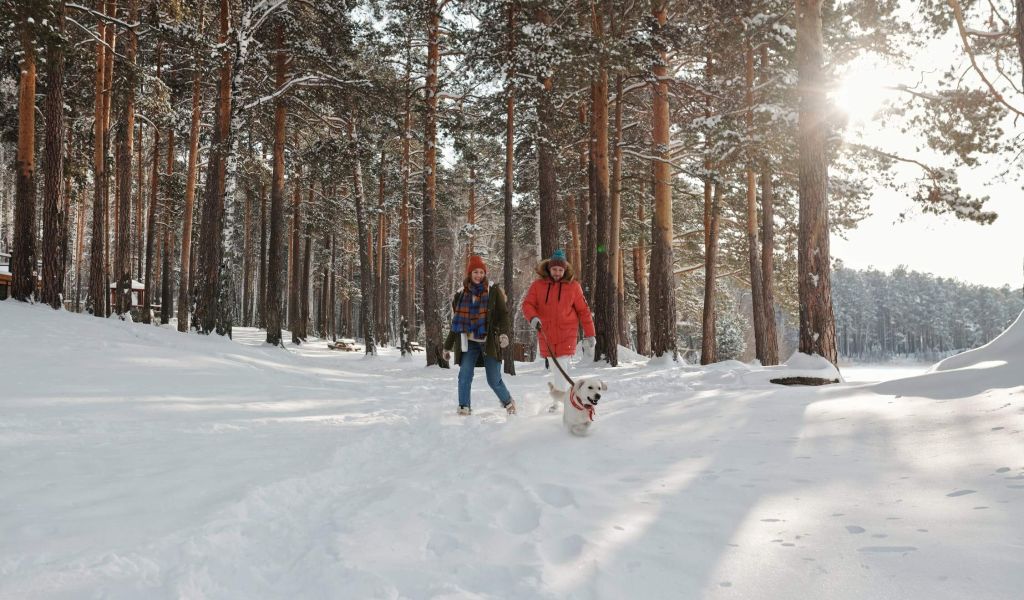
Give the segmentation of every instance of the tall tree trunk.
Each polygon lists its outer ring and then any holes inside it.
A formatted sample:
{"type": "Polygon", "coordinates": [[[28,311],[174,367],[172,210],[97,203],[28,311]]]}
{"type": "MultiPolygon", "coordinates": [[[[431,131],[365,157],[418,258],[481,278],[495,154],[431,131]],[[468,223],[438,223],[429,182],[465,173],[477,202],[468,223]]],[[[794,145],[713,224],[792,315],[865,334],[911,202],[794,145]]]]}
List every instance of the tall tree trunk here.
{"type": "Polygon", "coordinates": [[[375,305],[377,309],[376,328],[379,344],[384,345],[389,344],[389,324],[388,313],[389,303],[388,292],[390,287],[388,283],[390,274],[386,242],[390,225],[389,212],[385,205],[386,181],[385,175],[386,157],[386,151],[382,147],[381,154],[378,195],[377,268],[375,288],[376,294],[375,305]]]}
{"type": "MultiPolygon", "coordinates": [[[[163,263],[162,274],[160,324],[168,324],[170,315],[174,308],[173,280],[171,273],[173,266],[172,254],[174,250],[174,229],[172,219],[173,212],[171,205],[171,198],[167,197],[164,201],[163,214],[165,215],[163,224],[164,244],[162,255],[163,263]]],[[[174,167],[174,131],[173,127],[168,130],[167,156],[166,175],[169,180],[173,175],[174,167]]]]}
{"type": "MultiPolygon", "coordinates": [[[[86,304],[86,310],[99,317],[105,317],[105,300],[106,288],[104,266],[104,241],[106,237],[105,222],[105,189],[106,184],[105,161],[105,139],[104,91],[107,87],[105,72],[107,27],[102,19],[98,21],[97,28],[95,92],[93,172],[94,190],[92,224],[91,233],[89,286],[86,304]]],[[[104,6],[104,0],[97,0],[97,10],[102,11],[104,6]]]]}
{"type": "Polygon", "coordinates": [[[581,267],[580,256],[580,248],[581,242],[580,235],[580,231],[578,223],[577,210],[575,198],[575,193],[571,192],[567,195],[567,200],[565,208],[566,215],[565,216],[570,236],[570,246],[568,256],[570,263],[577,268],[581,267]]]}
{"type": "Polygon", "coordinates": [[[14,243],[12,267],[12,298],[23,301],[31,301],[35,295],[36,287],[35,233],[36,227],[35,206],[36,202],[35,183],[35,104],[36,70],[35,41],[29,23],[22,23],[21,44],[23,53],[20,68],[18,110],[18,140],[16,158],[16,197],[14,215],[14,243]]]}
{"type": "MultiPolygon", "coordinates": [[[[592,208],[589,140],[585,139],[579,143],[579,163],[580,183],[577,210],[579,225],[579,247],[576,253],[576,261],[573,266],[577,268],[584,292],[589,298],[592,284],[590,276],[592,270],[589,265],[593,262],[593,255],[591,251],[593,244],[591,233],[591,214],[592,208]]],[[[578,124],[583,128],[589,128],[587,102],[581,101],[578,107],[578,124]]]]}
{"type": "MultiPolygon", "coordinates": [[[[110,240],[115,233],[110,226],[110,188],[111,174],[108,161],[103,171],[103,205],[104,231],[102,259],[102,281],[103,312],[105,317],[112,314],[111,299],[112,295],[109,288],[112,271],[110,246],[110,240]]],[[[104,61],[103,120],[104,135],[103,140],[103,150],[105,157],[109,150],[111,134],[111,116],[114,87],[114,51],[116,40],[116,29],[112,24],[108,24],[105,30],[105,38],[108,49],[104,56],[104,61]]],[[[117,0],[107,0],[105,9],[108,17],[116,19],[117,9],[117,0]]],[[[113,168],[116,173],[116,156],[113,168]]]]}
{"type": "Polygon", "coordinates": [[[276,346],[282,344],[281,326],[282,322],[281,313],[282,244],[284,209],[284,154],[287,106],[281,93],[287,81],[287,56],[284,46],[284,27],[279,24],[276,34],[276,42],[277,48],[274,59],[276,88],[279,94],[275,100],[275,111],[271,192],[270,231],[266,280],[266,296],[264,300],[267,337],[266,342],[276,346]]]}
{"type": "MultiPolygon", "coordinates": [[[[539,185],[538,194],[539,200],[541,245],[539,254],[543,258],[550,257],[558,245],[559,225],[557,167],[556,161],[557,155],[553,142],[556,128],[556,114],[552,96],[553,80],[545,73],[539,77],[541,86],[537,105],[538,131],[537,150],[539,185]]],[[[551,15],[543,6],[537,9],[537,21],[545,27],[551,27],[551,15]]]]}
{"type": "MultiPolygon", "coordinates": [[[[50,42],[47,48],[47,94],[43,104],[46,123],[44,149],[45,160],[42,252],[43,256],[42,290],[41,301],[56,309],[62,308],[66,267],[66,204],[70,199],[61,195],[64,182],[64,45],[60,42],[50,42]]],[[[57,9],[57,27],[60,32],[64,32],[65,1],[61,0],[57,9]]]]}
{"type": "Polygon", "coordinates": [[[439,27],[440,15],[437,0],[427,0],[427,60],[424,123],[424,190],[422,215],[423,241],[423,305],[426,340],[425,350],[427,365],[438,365],[447,369],[448,364],[443,355],[442,340],[442,315],[437,287],[438,283],[435,229],[436,191],[436,139],[438,96],[438,70],[440,66],[440,36],[439,27]]]}
{"type": "MultiPolygon", "coordinates": [[[[186,189],[182,233],[177,315],[177,328],[180,333],[189,330],[191,275],[191,260],[192,230],[197,178],[199,141],[201,110],[201,85],[200,70],[197,66],[193,75],[192,86],[191,122],[189,140],[189,148],[186,177],[186,189]]],[[[203,16],[200,10],[200,34],[203,28],[203,16]]]]}
{"type": "MultiPolygon", "coordinates": [[[[617,366],[617,320],[615,315],[616,299],[614,268],[615,257],[610,254],[611,233],[610,188],[608,145],[608,78],[606,66],[603,60],[599,64],[597,77],[591,81],[591,161],[593,165],[593,193],[597,224],[596,251],[596,291],[591,298],[596,309],[595,320],[597,342],[594,353],[594,361],[605,358],[611,366],[617,366]]],[[[599,7],[594,9],[592,23],[592,32],[599,45],[603,45],[604,31],[603,16],[599,7]]]]}
{"type": "MultiPolygon", "coordinates": [[[[144,281],[144,255],[145,233],[144,229],[145,217],[142,209],[145,205],[144,192],[144,167],[143,154],[145,144],[142,123],[136,123],[136,134],[138,141],[135,145],[136,156],[135,160],[136,168],[136,187],[138,196],[135,205],[135,233],[133,237],[133,257],[136,265],[133,277],[137,277],[140,281],[144,281]]],[[[155,150],[157,146],[154,140],[152,145],[155,150]]],[[[150,290],[146,290],[147,298],[150,290]]]]}
{"type": "MultiPolygon", "coordinates": [[[[503,189],[504,238],[503,245],[503,283],[509,308],[517,306],[514,291],[514,274],[513,270],[514,250],[513,210],[512,199],[513,191],[514,157],[515,92],[514,88],[515,66],[513,59],[516,43],[515,29],[516,3],[511,1],[508,6],[507,19],[507,51],[506,58],[508,69],[506,88],[506,125],[505,148],[505,165],[503,189]]],[[[511,343],[503,352],[503,371],[508,374],[515,375],[514,349],[511,343]]],[[[514,324],[516,311],[512,310],[511,320],[514,324]]]]}
{"type": "MultiPolygon", "coordinates": [[[[673,250],[672,177],[670,161],[670,143],[669,94],[667,78],[667,55],[664,48],[660,48],[658,58],[651,68],[655,82],[652,88],[653,138],[654,210],[652,230],[652,252],[650,270],[650,296],[651,348],[653,355],[658,357],[671,352],[673,359],[677,358],[676,331],[675,283],[673,250]]],[[[652,11],[656,24],[655,32],[660,35],[667,22],[667,9],[665,0],[657,0],[652,11]]]]}
{"type": "MultiPolygon", "coordinates": [[[[651,348],[650,329],[650,316],[647,277],[647,263],[645,242],[642,237],[633,251],[634,277],[637,288],[637,295],[638,301],[636,319],[636,334],[637,342],[636,351],[640,354],[646,356],[650,355],[651,348]]],[[[643,224],[645,220],[644,211],[644,199],[638,204],[638,222],[643,224]]]]}
{"type": "Polygon", "coordinates": [[[616,323],[616,344],[628,344],[629,337],[626,329],[623,262],[624,257],[620,246],[621,224],[621,195],[622,153],[620,145],[622,137],[623,89],[623,77],[617,74],[615,83],[616,97],[615,109],[612,168],[610,196],[609,252],[614,293],[612,297],[614,322],[616,323]]]}
{"type": "Polygon", "coordinates": [[[302,276],[300,300],[301,306],[300,333],[304,343],[308,337],[308,325],[310,321],[309,306],[310,308],[310,300],[312,241],[312,228],[311,224],[307,223],[305,228],[303,257],[302,276]]]}
{"type": "MultiPolygon", "coordinates": [[[[754,149],[750,147],[747,159],[746,172],[746,228],[751,288],[751,298],[756,358],[764,364],[766,352],[766,338],[763,298],[763,290],[761,260],[759,255],[756,177],[756,164],[753,157],[754,149]]],[[[748,38],[745,50],[745,95],[746,113],[745,117],[748,139],[753,139],[753,114],[754,98],[753,94],[754,78],[754,50],[748,38]]]]}
{"type": "Polygon", "coordinates": [[[227,160],[230,149],[232,62],[229,40],[230,13],[228,0],[220,0],[220,31],[219,42],[222,47],[220,75],[218,89],[216,120],[211,139],[204,194],[198,276],[195,286],[196,290],[195,327],[198,332],[205,334],[215,331],[221,332],[221,263],[225,249],[222,236],[225,219],[227,160]]]}
{"type": "MultiPolygon", "coordinates": [[[[774,223],[772,174],[766,151],[761,167],[762,211],[762,249],[761,254],[762,286],[765,335],[765,352],[762,365],[775,365],[779,363],[777,331],[775,316],[773,283],[774,223]]],[[[768,78],[768,49],[765,45],[761,49],[761,61],[762,65],[761,84],[766,86],[768,78]]]]}
{"type": "MultiPolygon", "coordinates": [[[[302,178],[302,162],[298,159],[296,163],[294,184],[292,191],[292,212],[289,273],[289,288],[288,311],[289,326],[293,344],[302,344],[301,325],[300,291],[301,285],[301,243],[300,234],[302,223],[301,190],[302,178]]],[[[298,148],[298,142],[297,137],[293,135],[293,144],[298,148]]]]}
{"type": "MultiPolygon", "coordinates": [[[[117,278],[117,298],[116,310],[119,315],[129,313],[132,307],[131,239],[132,168],[135,121],[135,92],[136,82],[135,67],[138,45],[137,34],[131,29],[126,32],[126,63],[124,82],[125,89],[120,91],[123,97],[119,107],[119,116],[117,122],[117,188],[118,224],[115,263],[115,274],[117,278]]],[[[128,18],[133,23],[138,21],[137,0],[128,0],[128,18]]]]}
{"type": "MultiPolygon", "coordinates": [[[[143,273],[143,283],[145,290],[144,304],[142,310],[142,323],[151,323],[152,315],[152,301],[155,284],[154,271],[154,252],[157,239],[157,223],[161,220],[158,213],[161,206],[159,198],[160,129],[153,126],[153,160],[152,164],[150,198],[147,214],[145,246],[145,263],[143,273]]],[[[157,49],[157,81],[161,75],[161,59],[160,45],[157,49]]],[[[168,307],[164,305],[161,309],[161,314],[166,313],[168,307]]],[[[140,207],[142,186],[140,184],[140,207]]]]}
{"type": "MultiPolygon", "coordinates": [[[[402,149],[401,162],[401,199],[399,233],[399,311],[402,318],[409,328],[408,335],[415,337],[415,309],[413,305],[415,296],[415,289],[413,282],[415,267],[410,241],[409,220],[409,185],[411,169],[410,148],[412,134],[411,85],[411,38],[407,38],[406,57],[404,118],[401,145],[402,149]]],[[[403,347],[402,353],[403,357],[407,349],[403,347]]]]}
{"type": "Polygon", "coordinates": [[[245,185],[244,197],[243,234],[243,298],[242,302],[243,312],[241,321],[243,326],[252,326],[253,281],[252,254],[252,206],[254,202],[254,196],[251,181],[247,181],[245,185]]]}
{"type": "Polygon", "coordinates": [[[355,204],[358,234],[360,283],[360,298],[359,321],[364,340],[365,354],[376,355],[373,301],[374,297],[374,276],[371,261],[368,225],[363,208],[366,202],[362,176],[360,149],[358,133],[351,118],[348,124],[348,130],[353,168],[353,196],[355,204]]]}
{"type": "Polygon", "coordinates": [[[258,310],[257,319],[257,327],[266,328],[266,312],[267,260],[267,201],[266,186],[261,173],[259,194],[260,208],[260,246],[258,279],[259,281],[256,300],[258,310]]]}
{"type": "Polygon", "coordinates": [[[717,262],[719,231],[719,215],[721,206],[722,186],[721,182],[715,182],[713,186],[713,196],[709,197],[707,183],[705,189],[705,226],[706,230],[705,241],[705,279],[704,300],[702,324],[702,341],[701,364],[705,365],[717,362],[716,297],[717,262]]]}
{"type": "Polygon", "coordinates": [[[799,181],[798,285],[800,309],[800,352],[824,357],[835,365],[837,361],[834,320],[831,291],[828,202],[827,198],[828,168],[828,111],[825,93],[827,85],[823,62],[822,21],[821,16],[822,0],[796,0],[797,41],[796,52],[799,82],[799,118],[798,123],[799,181]]]}

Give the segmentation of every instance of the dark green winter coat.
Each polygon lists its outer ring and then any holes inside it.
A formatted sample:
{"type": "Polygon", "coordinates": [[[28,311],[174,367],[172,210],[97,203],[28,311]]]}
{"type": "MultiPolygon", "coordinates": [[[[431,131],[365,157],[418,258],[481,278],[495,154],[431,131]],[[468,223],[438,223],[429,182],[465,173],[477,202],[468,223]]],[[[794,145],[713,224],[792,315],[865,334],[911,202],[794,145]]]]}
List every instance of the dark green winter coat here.
{"type": "MultiPolygon", "coordinates": [[[[502,350],[499,344],[499,335],[506,334],[511,340],[511,333],[510,316],[507,308],[506,295],[498,284],[492,284],[489,289],[488,298],[486,332],[486,339],[484,345],[484,354],[498,360],[502,360],[502,350]]],[[[461,333],[450,331],[444,343],[444,349],[453,352],[453,364],[457,365],[461,364],[461,333]]],[[[461,301],[461,297],[465,290],[463,289],[455,293],[452,300],[452,310],[454,311],[461,301]]],[[[483,356],[482,354],[477,361],[476,367],[484,367],[483,356]]]]}

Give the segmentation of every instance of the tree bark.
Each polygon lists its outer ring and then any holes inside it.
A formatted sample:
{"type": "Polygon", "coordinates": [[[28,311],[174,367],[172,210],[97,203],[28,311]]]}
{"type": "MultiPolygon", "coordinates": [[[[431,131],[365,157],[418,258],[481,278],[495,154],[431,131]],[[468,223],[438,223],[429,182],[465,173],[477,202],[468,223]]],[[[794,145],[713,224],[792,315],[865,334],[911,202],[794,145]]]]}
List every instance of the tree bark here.
{"type": "Polygon", "coordinates": [[[377,269],[375,286],[376,296],[374,305],[377,309],[376,328],[378,342],[382,345],[387,345],[389,341],[389,294],[390,262],[388,258],[387,246],[386,242],[390,225],[389,211],[385,205],[386,181],[386,150],[382,147],[381,152],[378,191],[377,263],[377,269]]]}
{"type": "MultiPolygon", "coordinates": [[[[672,176],[670,163],[669,96],[667,77],[667,55],[664,48],[659,48],[658,58],[652,66],[652,74],[656,83],[652,86],[653,139],[654,210],[652,229],[652,252],[650,270],[650,295],[651,351],[656,358],[671,352],[673,360],[677,357],[676,330],[675,283],[673,251],[672,176]]],[[[667,22],[667,8],[665,0],[657,0],[652,11],[656,24],[655,33],[660,35],[667,22]]]]}
{"type": "MultiPolygon", "coordinates": [[[[44,101],[44,111],[46,122],[44,146],[44,157],[46,169],[44,176],[43,234],[42,243],[43,264],[41,301],[56,309],[61,309],[63,302],[65,274],[67,269],[66,258],[67,229],[66,224],[66,203],[70,198],[63,197],[64,175],[64,75],[65,63],[63,42],[51,42],[47,49],[47,94],[44,101]]],[[[61,0],[57,9],[57,28],[63,35],[64,28],[65,1],[61,0]]]]}
{"type": "MultiPolygon", "coordinates": [[[[507,19],[507,41],[506,58],[508,69],[505,94],[506,98],[505,167],[504,171],[503,194],[504,235],[503,246],[503,283],[508,306],[515,307],[513,262],[514,258],[514,238],[512,197],[513,193],[514,157],[515,92],[514,87],[515,67],[513,59],[516,41],[515,32],[516,2],[510,2],[508,6],[507,19]]],[[[503,371],[508,374],[516,375],[512,343],[503,352],[503,371]]],[[[514,323],[516,310],[510,320],[514,323]]]]}
{"type": "MultiPolygon", "coordinates": [[[[640,355],[649,356],[651,351],[650,326],[650,315],[647,276],[647,264],[645,241],[641,238],[633,250],[634,278],[637,288],[637,295],[638,301],[636,319],[636,335],[637,343],[636,350],[640,355]]],[[[642,224],[645,220],[643,201],[638,205],[638,222],[642,224]]]]}
{"type": "MultiPolygon", "coordinates": [[[[102,19],[98,21],[97,28],[95,92],[93,174],[94,188],[93,211],[91,232],[89,286],[85,310],[98,317],[105,317],[105,301],[106,287],[104,263],[104,241],[106,237],[105,220],[105,189],[107,179],[105,169],[105,138],[106,137],[104,91],[107,87],[105,66],[107,53],[105,41],[108,36],[107,27],[102,19]]],[[[104,5],[103,0],[97,0],[97,10],[102,10],[104,5]]]]}
{"type": "MultiPolygon", "coordinates": [[[[300,307],[301,265],[301,256],[302,252],[300,235],[302,222],[301,191],[302,177],[302,165],[301,160],[296,160],[294,183],[292,187],[292,211],[289,272],[289,288],[288,313],[289,327],[293,344],[301,344],[303,340],[301,329],[301,318],[302,312],[300,307]]],[[[297,145],[297,139],[293,134],[293,144],[297,145]]]]}
{"type": "Polygon", "coordinates": [[[287,80],[287,55],[284,48],[284,33],[283,26],[279,25],[276,34],[277,49],[274,59],[276,88],[279,93],[275,100],[275,111],[271,192],[270,231],[266,280],[266,296],[264,300],[266,320],[267,343],[277,346],[282,344],[281,325],[281,279],[283,267],[281,257],[284,209],[284,150],[286,130],[286,117],[287,107],[282,92],[287,80]]]}
{"type": "Polygon", "coordinates": [[[222,47],[217,101],[216,122],[212,132],[204,193],[198,279],[195,283],[196,299],[194,326],[199,333],[208,334],[216,330],[220,333],[223,327],[221,300],[221,263],[225,249],[222,236],[225,218],[227,159],[230,149],[232,59],[229,41],[230,6],[228,0],[220,0],[220,29],[219,42],[222,47]]]}
{"type": "Polygon", "coordinates": [[[258,306],[257,327],[266,328],[267,266],[267,201],[266,186],[261,174],[260,179],[260,190],[259,194],[260,208],[260,241],[259,272],[258,276],[259,282],[256,301],[258,306]]]}
{"type": "Polygon", "coordinates": [[[374,275],[371,262],[368,224],[364,216],[363,208],[366,202],[363,183],[358,133],[351,118],[348,123],[348,131],[353,168],[352,174],[354,190],[353,198],[355,203],[358,234],[360,273],[360,298],[359,321],[364,340],[365,354],[376,356],[374,312],[373,308],[374,292],[374,275]]]}
{"type": "MultiPolygon", "coordinates": [[[[405,82],[404,117],[401,145],[402,149],[401,162],[401,199],[399,233],[399,312],[409,328],[409,336],[415,337],[415,310],[413,306],[415,291],[413,283],[415,268],[410,240],[409,221],[409,184],[411,171],[410,147],[412,134],[411,85],[411,38],[407,38],[405,82]]],[[[406,354],[406,348],[402,348],[402,356],[406,354]]]]}
{"type": "Polygon", "coordinates": [[[200,70],[197,65],[193,78],[191,123],[189,141],[189,151],[187,165],[185,203],[183,214],[177,319],[177,329],[181,332],[186,332],[189,328],[190,303],[189,298],[190,290],[192,231],[198,163],[198,156],[201,110],[201,87],[200,70]]]}
{"type": "Polygon", "coordinates": [[[716,317],[716,289],[719,228],[719,214],[721,206],[722,186],[721,182],[715,182],[713,186],[713,196],[710,197],[707,184],[705,188],[705,282],[702,327],[702,341],[701,364],[705,365],[717,362],[716,317]]]}
{"type": "MultiPolygon", "coordinates": [[[[761,261],[759,254],[756,178],[756,165],[753,158],[754,150],[750,147],[747,159],[746,172],[746,228],[751,287],[752,318],[755,341],[755,357],[764,364],[766,352],[766,338],[761,261]]],[[[748,139],[753,137],[753,118],[754,52],[751,43],[747,39],[745,53],[745,80],[746,86],[745,95],[746,113],[745,117],[748,139]]]]}
{"type": "Polygon", "coordinates": [[[823,63],[822,20],[821,16],[822,0],[796,0],[797,41],[796,56],[798,69],[799,109],[798,127],[799,177],[798,285],[800,309],[800,352],[824,357],[836,365],[837,359],[834,316],[831,297],[829,227],[827,192],[828,176],[828,112],[825,92],[827,84],[823,63]]]}
{"type": "Polygon", "coordinates": [[[20,66],[18,109],[18,137],[16,157],[16,197],[14,209],[14,244],[12,262],[12,295],[14,299],[28,302],[34,298],[36,290],[35,234],[36,228],[35,205],[36,201],[35,184],[35,105],[36,71],[35,41],[29,23],[23,23],[20,35],[23,54],[20,66]]]}
{"type": "MultiPolygon", "coordinates": [[[[611,366],[617,366],[617,320],[615,315],[616,299],[614,268],[615,257],[610,254],[611,233],[610,186],[608,146],[608,78],[606,66],[603,60],[599,64],[597,77],[591,81],[591,162],[593,166],[592,184],[597,227],[596,244],[596,290],[591,300],[596,309],[595,320],[597,342],[594,352],[594,361],[604,358],[611,366]]],[[[599,8],[593,11],[592,34],[602,45],[604,36],[603,16],[599,8]]]]}
{"type": "Polygon", "coordinates": [[[244,193],[243,222],[243,273],[242,326],[252,326],[253,296],[252,236],[252,210],[254,202],[254,195],[251,181],[246,181],[244,193]]]}
{"type": "MultiPolygon", "coordinates": [[[[138,44],[137,36],[134,30],[127,30],[125,55],[127,64],[125,71],[123,96],[117,121],[117,163],[116,167],[118,220],[117,238],[114,273],[117,279],[116,311],[120,316],[130,312],[132,307],[131,240],[132,168],[135,121],[135,90],[136,84],[135,67],[138,44]]],[[[137,0],[128,0],[128,18],[133,23],[138,20],[137,0]]]]}
{"type": "Polygon", "coordinates": [[[436,201],[436,141],[438,94],[438,70],[440,66],[440,15],[437,0],[427,0],[427,57],[425,91],[424,132],[424,191],[422,212],[423,280],[423,306],[426,337],[425,352],[427,365],[437,365],[447,369],[448,364],[443,355],[442,340],[442,317],[437,287],[438,283],[437,276],[435,219],[436,201]]]}
{"type": "MultiPolygon", "coordinates": [[[[162,225],[164,236],[164,245],[162,255],[162,274],[160,324],[168,324],[170,315],[173,311],[174,305],[173,283],[171,273],[173,262],[172,254],[174,250],[174,230],[172,221],[171,198],[165,198],[163,207],[164,221],[162,225]]],[[[174,166],[174,131],[173,127],[168,130],[166,175],[169,180],[173,174],[174,166]]]]}
{"type": "MultiPolygon", "coordinates": [[[[541,240],[540,257],[545,258],[550,257],[558,245],[559,224],[557,167],[556,162],[557,154],[553,142],[557,117],[553,102],[553,79],[545,73],[539,77],[540,88],[537,107],[538,129],[537,151],[539,184],[538,190],[540,218],[540,234],[541,240]]],[[[551,23],[551,16],[546,8],[542,7],[537,9],[537,21],[547,28],[551,23]]]]}
{"type": "MultiPolygon", "coordinates": [[[[762,211],[762,247],[761,256],[762,284],[765,337],[763,365],[775,365],[779,363],[777,331],[775,316],[773,283],[774,223],[772,174],[766,151],[761,167],[762,211]]],[[[761,84],[766,85],[768,78],[768,49],[764,45],[761,49],[761,84]]]]}

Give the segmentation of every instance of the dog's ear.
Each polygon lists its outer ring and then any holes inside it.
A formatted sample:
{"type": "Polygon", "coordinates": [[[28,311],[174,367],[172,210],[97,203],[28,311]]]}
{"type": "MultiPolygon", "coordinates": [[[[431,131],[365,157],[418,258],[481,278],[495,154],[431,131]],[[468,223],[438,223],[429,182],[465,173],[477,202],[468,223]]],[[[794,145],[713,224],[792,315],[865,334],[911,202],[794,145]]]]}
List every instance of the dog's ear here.
{"type": "Polygon", "coordinates": [[[608,388],[606,383],[602,380],[601,383],[601,390],[603,391],[607,391],[608,388]]]}

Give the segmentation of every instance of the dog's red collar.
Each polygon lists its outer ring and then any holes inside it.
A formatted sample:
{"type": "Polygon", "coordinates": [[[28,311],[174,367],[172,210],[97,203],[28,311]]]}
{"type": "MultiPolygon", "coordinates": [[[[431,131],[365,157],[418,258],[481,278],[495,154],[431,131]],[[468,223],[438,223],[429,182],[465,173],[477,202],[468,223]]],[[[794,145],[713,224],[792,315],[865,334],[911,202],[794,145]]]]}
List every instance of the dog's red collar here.
{"type": "Polygon", "coordinates": [[[584,404],[577,399],[575,393],[575,388],[570,388],[569,399],[572,406],[578,410],[587,412],[590,421],[594,421],[594,414],[595,410],[593,405],[589,404],[584,404]]]}

